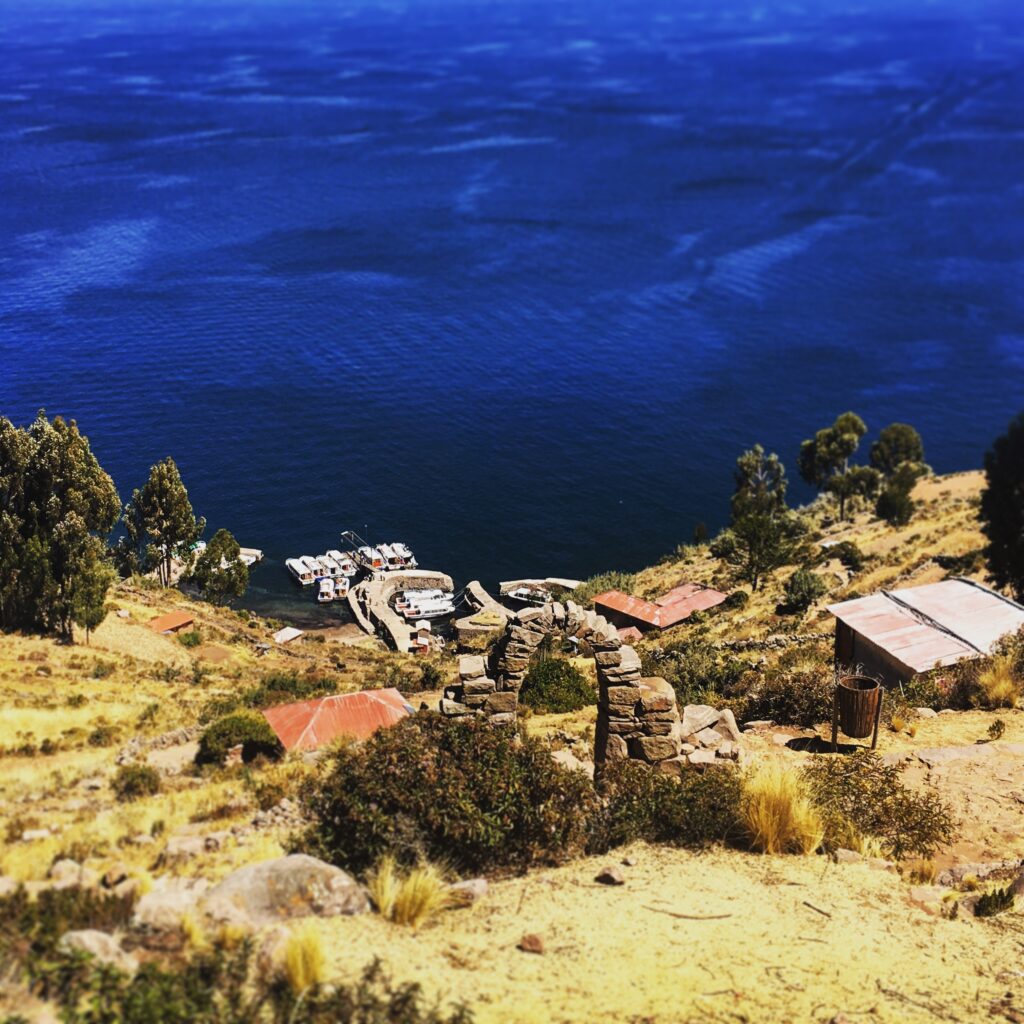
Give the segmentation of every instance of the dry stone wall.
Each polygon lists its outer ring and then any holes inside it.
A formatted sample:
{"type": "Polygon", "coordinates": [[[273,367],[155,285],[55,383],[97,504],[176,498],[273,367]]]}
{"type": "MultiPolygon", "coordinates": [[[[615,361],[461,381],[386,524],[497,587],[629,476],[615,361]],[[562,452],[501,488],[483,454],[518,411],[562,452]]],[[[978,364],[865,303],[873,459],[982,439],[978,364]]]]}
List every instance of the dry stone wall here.
{"type": "Polygon", "coordinates": [[[510,621],[489,662],[481,655],[464,655],[459,658],[460,683],[446,690],[439,708],[449,716],[484,715],[495,725],[514,723],[519,693],[533,655],[548,636],[561,635],[578,639],[593,651],[598,679],[598,715],[595,743],[595,764],[628,758],[636,759],[664,771],[677,771],[686,761],[682,746],[683,733],[674,691],[666,679],[643,676],[640,658],[634,648],[623,643],[615,627],[600,615],[568,601],[522,610],[510,621]]]}

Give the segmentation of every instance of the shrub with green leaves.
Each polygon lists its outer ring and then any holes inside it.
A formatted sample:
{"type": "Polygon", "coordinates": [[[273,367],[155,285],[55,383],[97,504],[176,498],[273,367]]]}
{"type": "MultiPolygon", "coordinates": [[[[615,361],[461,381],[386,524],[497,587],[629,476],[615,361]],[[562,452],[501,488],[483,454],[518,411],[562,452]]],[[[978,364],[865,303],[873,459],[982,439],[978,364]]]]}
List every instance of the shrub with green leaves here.
{"type": "Polygon", "coordinates": [[[838,559],[844,567],[855,572],[860,571],[864,566],[866,560],[864,554],[854,542],[848,540],[837,543],[826,551],[827,557],[838,559]]]}
{"type": "Polygon", "coordinates": [[[341,747],[325,776],[307,797],[307,809],[314,823],[301,842],[302,848],[352,871],[365,871],[387,853],[411,865],[425,858],[447,862],[460,871],[492,873],[523,870],[535,864],[558,864],[583,852],[596,797],[591,781],[585,773],[567,770],[552,759],[550,745],[541,739],[508,729],[497,729],[482,720],[453,720],[425,711],[375,733],[364,745],[341,747]]]}
{"type": "Polygon", "coordinates": [[[520,702],[535,711],[542,713],[566,713],[578,710],[595,703],[596,697],[594,686],[580,670],[566,659],[558,657],[545,657],[533,663],[529,668],[520,693],[520,702]]]}
{"type": "Polygon", "coordinates": [[[688,633],[684,638],[659,647],[642,649],[640,653],[645,676],[662,676],[674,687],[680,707],[690,703],[715,703],[718,707],[721,698],[735,695],[738,686],[749,666],[730,652],[719,650],[709,636],[706,628],[699,628],[688,633]]]}
{"type": "Polygon", "coordinates": [[[825,580],[819,575],[801,567],[795,571],[786,582],[784,589],[784,599],[781,605],[785,611],[793,613],[806,611],[826,593],[827,587],[825,580]]]}
{"type": "Polygon", "coordinates": [[[856,836],[880,839],[886,855],[896,860],[912,857],[930,858],[939,849],[955,840],[957,826],[951,810],[935,793],[912,791],[901,782],[903,764],[887,765],[875,752],[860,751],[847,757],[814,756],[802,771],[814,801],[822,810],[826,824],[825,845],[832,849],[849,845],[856,836]]]}
{"type": "Polygon", "coordinates": [[[742,782],[739,773],[728,768],[721,768],[704,772],[685,771],[680,779],[661,774],[633,761],[625,760],[604,765],[599,776],[599,789],[604,799],[600,809],[593,819],[590,852],[600,853],[617,846],[640,840],[684,847],[700,847],[727,840],[737,833],[742,782]]]}
{"type": "Polygon", "coordinates": [[[633,594],[636,583],[636,577],[632,574],[614,571],[591,577],[579,585],[569,596],[576,603],[586,607],[591,606],[595,596],[610,590],[618,590],[627,594],[633,594]]]}
{"type": "Polygon", "coordinates": [[[300,675],[293,672],[273,671],[263,676],[257,684],[235,694],[213,698],[205,704],[200,713],[200,721],[207,722],[245,708],[258,710],[278,705],[311,699],[337,692],[339,683],[336,679],[318,674],[300,675]]]}
{"type": "Polygon", "coordinates": [[[283,754],[282,745],[264,717],[257,712],[243,711],[225,716],[207,727],[200,739],[195,760],[198,765],[211,764],[223,765],[230,750],[241,744],[243,762],[248,763],[259,757],[275,759],[283,754]]]}
{"type": "Polygon", "coordinates": [[[161,778],[159,772],[151,766],[144,764],[127,764],[119,767],[112,781],[112,788],[117,799],[121,802],[127,802],[158,793],[161,788],[161,778]]]}
{"type": "Polygon", "coordinates": [[[193,648],[198,647],[202,641],[201,633],[197,630],[192,630],[178,635],[178,640],[181,645],[187,648],[193,648]]]}
{"type": "Polygon", "coordinates": [[[751,674],[752,681],[744,699],[743,714],[747,720],[772,720],[778,724],[809,728],[831,719],[833,702],[834,674],[830,667],[807,666],[792,668],[779,665],[758,675],[751,674]]]}

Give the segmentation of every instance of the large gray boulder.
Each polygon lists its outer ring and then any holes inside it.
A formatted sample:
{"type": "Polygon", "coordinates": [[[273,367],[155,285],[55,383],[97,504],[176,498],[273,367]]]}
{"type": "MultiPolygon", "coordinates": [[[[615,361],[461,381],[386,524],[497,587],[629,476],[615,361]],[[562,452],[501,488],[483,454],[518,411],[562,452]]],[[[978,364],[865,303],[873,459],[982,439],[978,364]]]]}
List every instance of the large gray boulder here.
{"type": "Polygon", "coordinates": [[[234,872],[205,894],[200,901],[200,908],[204,915],[220,923],[232,923],[258,928],[294,917],[351,915],[366,912],[370,906],[366,891],[341,869],[304,854],[295,854],[246,866],[234,872]]]}
{"type": "Polygon", "coordinates": [[[183,878],[167,876],[158,880],[150,891],[144,894],[135,905],[130,929],[143,947],[152,950],[175,951],[183,947],[182,921],[186,914],[195,914],[200,896],[209,888],[209,881],[199,878],[183,878]]]}
{"type": "Polygon", "coordinates": [[[720,713],[714,708],[707,705],[686,705],[683,709],[681,733],[685,737],[696,734],[707,728],[713,727],[719,721],[720,713]]]}
{"type": "Polygon", "coordinates": [[[58,944],[58,949],[65,953],[76,952],[84,953],[94,958],[97,962],[114,966],[125,972],[133,973],[138,968],[138,962],[134,957],[124,952],[116,939],[111,935],[102,931],[90,929],[65,932],[58,944]]]}

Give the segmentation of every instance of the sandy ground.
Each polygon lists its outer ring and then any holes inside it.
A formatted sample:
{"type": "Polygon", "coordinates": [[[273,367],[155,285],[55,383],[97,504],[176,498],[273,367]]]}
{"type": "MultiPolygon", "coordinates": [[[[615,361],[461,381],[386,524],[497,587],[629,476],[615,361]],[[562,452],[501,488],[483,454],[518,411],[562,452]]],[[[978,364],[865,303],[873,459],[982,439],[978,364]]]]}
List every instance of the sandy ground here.
{"type": "Polygon", "coordinates": [[[371,916],[320,923],[336,970],[344,976],[356,973],[371,952],[381,956],[396,978],[421,981],[431,994],[472,1005],[480,1022],[553,1022],[828,1021],[841,1012],[851,1021],[967,1021],[989,1019],[989,1006],[1011,993],[1010,1005],[1024,1010],[1024,914],[1015,912],[996,919],[945,919],[928,914],[910,901],[910,886],[894,874],[861,864],[837,865],[823,857],[763,857],[726,850],[703,854],[639,845],[606,857],[499,883],[472,909],[450,911],[418,934],[371,916]],[[597,870],[628,855],[634,859],[622,888],[595,884],[597,870]],[[543,956],[520,952],[516,945],[526,932],[539,933],[546,943],[543,956]]]}

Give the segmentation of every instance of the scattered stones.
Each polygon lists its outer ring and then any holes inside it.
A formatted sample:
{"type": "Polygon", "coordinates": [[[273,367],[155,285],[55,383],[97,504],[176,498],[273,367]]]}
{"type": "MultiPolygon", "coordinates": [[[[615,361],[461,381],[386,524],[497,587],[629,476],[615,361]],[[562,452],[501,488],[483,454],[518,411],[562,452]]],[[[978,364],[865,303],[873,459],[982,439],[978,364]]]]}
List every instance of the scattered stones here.
{"type": "Polygon", "coordinates": [[[939,873],[936,879],[938,885],[947,887],[959,885],[967,876],[975,876],[979,881],[994,877],[1007,878],[1015,877],[1024,867],[1024,862],[1015,859],[990,862],[970,863],[956,865],[939,873]]]}
{"type": "Polygon", "coordinates": [[[364,890],[344,871],[308,855],[295,854],[246,866],[234,872],[203,896],[200,907],[206,915],[219,922],[240,924],[256,928],[290,918],[315,915],[324,917],[359,914],[369,910],[369,900],[364,890]]]}
{"type": "Polygon", "coordinates": [[[95,886],[98,880],[96,872],[89,869],[70,859],[62,859],[55,862],[51,867],[47,876],[51,882],[53,888],[61,888],[78,887],[87,888],[95,886]]]}
{"type": "Polygon", "coordinates": [[[534,933],[525,933],[519,941],[517,948],[521,951],[534,954],[543,955],[545,951],[545,946],[544,941],[541,935],[534,933]]]}
{"type": "Polygon", "coordinates": [[[752,731],[773,728],[777,723],[773,720],[752,720],[744,723],[743,727],[743,731],[752,731]]]}
{"type": "Polygon", "coordinates": [[[626,880],[624,874],[618,866],[606,866],[599,871],[594,880],[602,885],[615,886],[619,886],[624,885],[626,880]]]}
{"type": "Polygon", "coordinates": [[[485,878],[475,878],[456,882],[448,887],[454,903],[461,906],[471,905],[486,896],[489,890],[489,884],[485,878]]]}
{"type": "Polygon", "coordinates": [[[931,708],[927,707],[919,707],[914,709],[916,716],[923,719],[937,717],[938,712],[931,708]]]}
{"type": "Polygon", "coordinates": [[[726,739],[738,744],[742,738],[741,733],[737,725],[733,712],[728,708],[721,711],[718,721],[713,729],[720,734],[726,739]]]}
{"type": "Polygon", "coordinates": [[[719,721],[720,713],[714,708],[707,705],[686,705],[683,710],[681,729],[684,736],[695,735],[705,729],[712,727],[719,721]]]}

